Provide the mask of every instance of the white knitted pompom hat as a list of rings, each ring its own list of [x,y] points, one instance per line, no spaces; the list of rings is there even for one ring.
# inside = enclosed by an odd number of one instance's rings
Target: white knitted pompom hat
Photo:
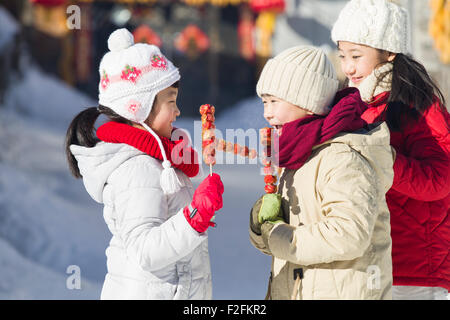
[[[340,13],[332,29],[331,36],[332,40],[337,44],[338,41],[346,41],[388,51],[394,53],[399,53],[406,54],[410,52],[410,25],[408,13],[405,9],[388,0],[351,0],[345,6]]]
[[[263,69],[257,84],[256,90],[259,97],[265,94],[273,95],[288,102],[317,114],[322,115],[326,114],[330,111],[329,106],[333,99],[338,89],[338,82],[335,70],[331,62],[326,55],[321,49],[310,46],[296,46],[285,50],[273,58],[268,60]]]
[[[156,96],[159,92],[169,87],[181,78],[178,69],[163,55],[158,47],[142,43],[134,44],[134,37],[127,29],[123,28],[113,32],[108,39],[108,47],[110,51],[105,54],[100,63],[99,70],[101,79],[99,85],[99,104],[109,108],[121,116],[133,122],[139,123],[154,136],[158,143],[163,157],[163,170],[161,176],[161,186],[166,194],[174,193],[179,190],[180,183],[174,170],[171,166],[159,137],[144,121],[148,118]]]
[[[115,112],[121,116],[131,121],[140,123],[146,120],[151,110],[156,94],[167,88],[180,79],[180,75],[178,69],[167,59],[163,55],[158,47],[142,43],[134,44],[133,36],[127,29],[123,28],[115,31],[111,34],[108,40],[108,47],[110,51],[105,54],[100,63],[99,69],[101,80],[99,84],[99,104],[109,107]]]

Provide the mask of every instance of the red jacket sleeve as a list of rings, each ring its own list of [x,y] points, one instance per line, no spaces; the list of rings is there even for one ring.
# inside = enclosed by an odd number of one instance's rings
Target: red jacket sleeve
[[[394,179],[392,188],[397,191],[410,197],[422,201],[435,201],[446,197],[450,192],[450,145],[449,122],[450,117],[447,111],[440,111],[432,105],[424,114],[423,118],[416,124],[408,129],[404,132],[403,140],[404,146],[403,150],[397,150],[397,156],[394,165]]]

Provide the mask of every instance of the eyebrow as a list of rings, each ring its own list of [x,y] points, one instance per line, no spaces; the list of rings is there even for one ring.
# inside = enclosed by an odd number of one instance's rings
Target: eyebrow
[[[352,52],[358,52],[362,53],[363,52],[359,49],[351,49],[347,51]],[[340,51],[344,51],[342,49],[338,47],[339,52]]]
[[[170,90],[170,93],[169,91],[168,96],[176,96],[178,92],[177,90]]]

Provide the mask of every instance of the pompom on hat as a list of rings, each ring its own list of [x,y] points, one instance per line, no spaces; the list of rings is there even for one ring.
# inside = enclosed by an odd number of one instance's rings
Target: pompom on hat
[[[339,83],[333,65],[326,55],[321,49],[310,46],[296,46],[285,50],[273,58],[268,60],[262,71],[258,81],[256,90],[259,97],[265,94],[273,95],[288,102],[319,115],[325,115],[330,111],[329,106],[333,99],[337,91]]]
[[[156,96],[159,92],[169,87],[180,79],[179,70],[161,52],[159,48],[153,45],[140,43],[134,44],[134,37],[127,29],[123,28],[114,31],[109,37],[108,42],[109,51],[103,57],[100,63],[99,104],[109,108],[122,117],[140,124],[155,137],[159,145],[163,158],[161,178],[161,187],[167,195],[178,191],[181,184],[166,155],[164,148],[158,135],[144,122],[149,116]]]
[[[333,26],[331,34],[331,38],[336,44],[340,41],[346,41],[358,44],[366,45],[374,48],[388,51],[394,53],[409,54],[411,45],[410,26],[409,17],[407,11],[392,1],[386,0],[350,0],[340,12],[337,20]]]

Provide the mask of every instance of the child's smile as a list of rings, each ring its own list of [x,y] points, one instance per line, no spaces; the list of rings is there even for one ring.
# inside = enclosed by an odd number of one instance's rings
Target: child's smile
[[[365,78],[361,76],[357,77],[351,77],[352,84],[353,82],[356,86],[357,85]]]
[[[348,79],[351,81],[352,85],[357,86],[366,78],[370,75],[375,68],[388,61],[392,61],[395,56],[396,55],[367,46],[346,41],[339,41],[339,56],[342,70]]]
[[[311,112],[293,104],[281,99],[271,95],[263,94],[262,99],[264,106],[264,117],[267,121],[276,131],[279,137],[281,136],[283,127],[284,124],[307,116],[312,114]]]

